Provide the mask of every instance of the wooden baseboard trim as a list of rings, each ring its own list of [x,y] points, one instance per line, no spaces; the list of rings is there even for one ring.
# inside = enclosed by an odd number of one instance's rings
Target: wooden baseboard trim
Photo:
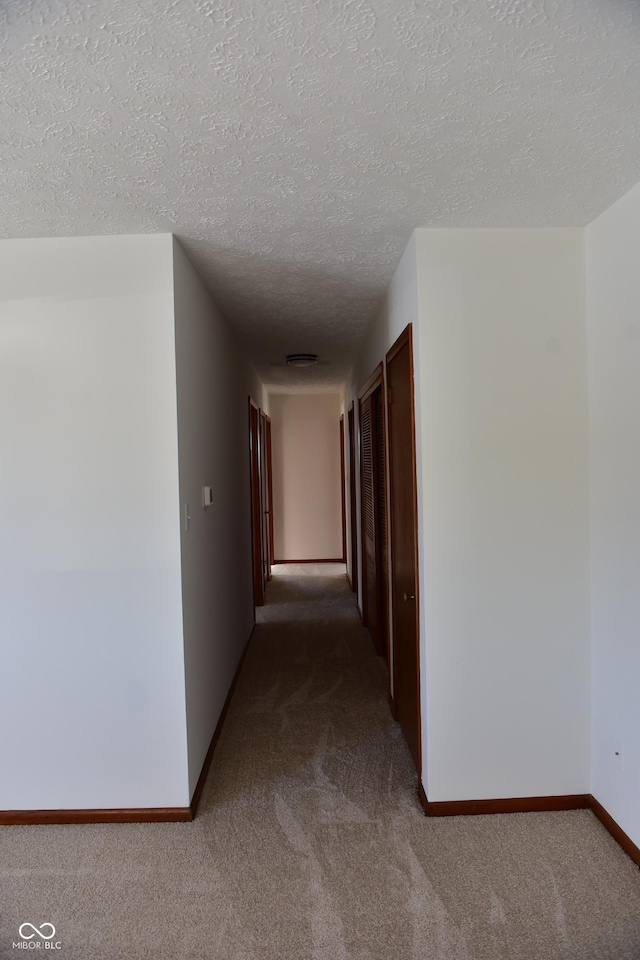
[[[636,865],[640,868],[640,849],[622,829],[595,797],[590,796],[590,805],[593,813]]]
[[[337,563],[344,564],[345,562],[344,558],[321,558],[319,559],[299,559],[277,560],[273,561],[273,565],[290,564],[310,564]]]
[[[190,805],[190,811],[194,820],[197,809],[208,773],[212,762],[215,750],[233,694],[255,630],[255,622],[242,653],[213,734]]]
[[[194,819],[190,807],[167,808],[91,809],[28,810],[0,811],[0,825],[82,824],[101,823],[174,822],[186,822]]]
[[[189,807],[167,808],[93,809],[63,810],[28,810],[0,811],[0,825],[84,824],[99,823],[175,822],[189,822],[195,818],[197,808],[229,705],[255,629],[255,623],[242,653],[212,738],[192,800]]]
[[[563,811],[579,809],[588,809],[591,805],[591,797],[587,794],[477,800],[429,802],[421,784],[419,784],[418,794],[425,813],[428,817],[487,815],[527,812]]]
[[[485,800],[434,802],[429,802],[421,781],[417,789],[419,800],[426,816],[455,816],[496,814],[527,812],[564,811],[579,809],[590,809],[633,862],[640,868],[640,849],[622,829],[595,797],[589,794]]]

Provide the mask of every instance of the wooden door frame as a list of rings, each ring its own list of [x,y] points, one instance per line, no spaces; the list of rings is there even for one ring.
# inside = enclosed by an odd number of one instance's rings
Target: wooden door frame
[[[347,415],[350,472],[349,479],[350,530],[351,542],[351,576],[350,581],[352,591],[357,594],[358,586],[357,532],[356,475],[356,463],[357,459],[356,442],[356,422],[354,404],[353,401],[348,408]]]
[[[380,386],[382,386],[384,378],[384,365],[382,360],[376,367],[372,374],[358,392],[358,399],[359,403],[364,401]]]
[[[345,476],[345,462],[344,443],[345,439],[344,424],[344,415],[340,415],[339,423],[340,449],[341,487],[341,500],[342,522],[342,560],[346,565],[347,559],[346,536],[346,517],[345,494],[346,477]]]
[[[384,364],[380,362],[358,393],[358,433],[360,438],[359,449],[360,453],[359,462],[360,502],[360,541],[362,574],[361,578],[362,590],[362,604],[361,613],[363,624],[368,627],[367,616],[367,578],[365,574],[365,555],[366,551],[365,538],[365,532],[363,520],[363,481],[362,458],[362,405],[371,395],[377,389],[383,385],[384,375]],[[377,527],[376,519],[374,514],[374,528]],[[375,490],[373,494],[375,502]]]
[[[273,482],[271,420],[269,416],[265,414],[266,428],[266,459],[268,476],[267,481],[268,490],[269,524],[269,553],[272,565],[274,562],[274,530],[273,507]],[[271,579],[271,570],[269,574],[269,579]]]
[[[251,521],[254,607],[264,605],[264,591],[261,540],[262,521],[261,512],[259,455],[259,417],[260,411],[258,405],[249,396],[249,430],[251,493]]]
[[[389,364],[402,349],[408,345],[409,351],[411,374],[410,384],[413,475],[413,502],[415,522],[413,541],[414,545],[415,589],[415,617],[418,711],[418,728],[417,732],[418,754],[418,775],[421,783],[422,769],[422,706],[421,683],[420,632],[420,582],[418,556],[418,543],[417,522],[418,516],[417,483],[416,432],[414,375],[414,358],[412,328],[411,322],[398,337],[385,356],[385,373]],[[396,688],[396,609],[397,599],[394,595],[393,586],[393,578],[391,578],[390,588],[391,600],[391,617],[393,625],[393,651],[391,669],[393,673],[393,691],[390,695],[394,717],[397,713],[395,698]],[[389,456],[388,478],[389,486],[390,557],[392,571],[395,564],[393,474],[391,468],[391,456]],[[392,423],[388,408],[392,400],[389,387],[386,388],[385,403],[387,422],[389,452],[392,444]]]
[[[360,535],[359,540],[361,561],[360,566],[361,578],[360,576],[362,601],[359,608],[362,622],[367,629],[370,625],[367,616],[367,578],[365,533],[364,524],[364,486],[362,426],[362,422],[363,402],[359,400],[358,405],[358,437],[359,441],[358,445],[359,453],[359,481],[360,507],[358,516],[360,524]]]
[[[259,408],[259,467],[260,495],[261,539],[262,581],[265,587],[271,576],[271,565],[269,523],[269,514],[267,509],[268,495],[267,433],[266,414]]]
[[[388,463],[387,432],[386,369],[382,363],[382,382],[379,387],[380,393],[379,397],[380,413],[382,424],[382,465],[384,496],[384,509],[386,528],[386,543],[381,543],[381,531],[379,519],[376,528],[376,551],[380,552],[381,570],[378,586],[379,612],[384,628],[383,642],[386,646],[386,652],[387,668],[389,663],[391,630],[390,620],[391,614],[389,600],[389,500],[388,480],[389,470]],[[377,488],[379,493],[380,482],[378,478]],[[380,463],[380,454],[378,453],[377,462]],[[378,510],[380,505],[378,500]],[[389,677],[389,686],[391,681]]]

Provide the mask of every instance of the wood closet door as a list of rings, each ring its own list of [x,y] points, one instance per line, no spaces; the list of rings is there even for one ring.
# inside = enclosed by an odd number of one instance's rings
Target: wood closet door
[[[361,502],[363,586],[363,619],[370,632],[379,653],[378,585],[376,559],[376,496],[375,469],[376,449],[375,410],[374,397],[370,396],[360,403],[361,471]]]
[[[263,605],[265,589],[262,544],[262,517],[261,494],[260,455],[260,428],[259,409],[253,400],[249,397],[249,417],[251,492],[252,546],[253,566],[254,603],[256,607]]]
[[[394,698],[396,714],[404,733],[419,775],[421,771],[421,746],[420,691],[417,538],[417,505],[412,338],[410,324],[398,339],[387,355],[388,413],[389,436],[391,560]]]
[[[356,497],[356,454],[354,408],[352,402],[348,411],[348,437],[349,459],[349,494],[350,516],[350,546],[351,568],[351,590],[357,593],[358,583],[357,538],[357,525],[356,512],[357,508]]]
[[[374,501],[376,548],[376,566],[377,582],[376,587],[378,638],[377,648],[379,654],[388,660],[388,551],[386,460],[385,435],[385,417],[382,385],[372,395],[375,428],[374,461]]]

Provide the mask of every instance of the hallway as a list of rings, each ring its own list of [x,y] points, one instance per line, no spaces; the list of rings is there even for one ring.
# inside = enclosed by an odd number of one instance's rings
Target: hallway
[[[636,960],[640,955],[640,874],[589,812],[425,819],[416,795],[416,773],[405,741],[388,708],[386,671],[361,623],[341,564],[281,564],[275,568],[221,737],[199,811],[210,822],[212,850],[238,917],[239,941],[228,943],[226,956],[253,957],[325,960],[569,960]]]
[[[211,0],[4,0],[0,5],[3,53],[3,234],[0,240],[0,828],[0,959],[49,941],[18,932],[23,925],[55,925],[62,960],[163,959],[457,960],[640,960],[640,871],[640,836],[640,318],[640,112],[640,2],[525,0],[330,0],[216,3]],[[438,816],[515,808],[555,809],[546,815]],[[384,658],[394,686],[389,707]]]
[[[195,823],[9,827],[0,832],[0,941],[8,958],[18,925],[26,920],[55,924],[64,960],[306,960],[610,960],[636,960],[640,954],[640,874],[589,811],[501,816],[426,819],[416,797],[415,775],[407,747],[388,710],[385,673],[362,626],[341,564],[277,566],[229,709]]]
[[[239,679],[200,806],[200,816],[210,818],[214,837],[219,838],[220,868],[232,882],[245,924],[242,940],[255,946],[257,956],[330,958],[401,955],[401,931],[396,925],[406,893],[394,867],[392,823],[410,817],[422,820],[414,783],[415,775],[409,752],[388,710],[385,672],[360,621],[342,564],[282,564],[274,566],[265,606],[257,611],[258,623]]]

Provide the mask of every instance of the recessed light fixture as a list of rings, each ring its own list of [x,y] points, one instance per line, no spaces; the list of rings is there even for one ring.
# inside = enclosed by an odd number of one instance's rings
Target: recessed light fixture
[[[299,367],[304,367],[313,365],[318,363],[318,355],[312,354],[296,353],[298,354],[287,355],[286,360],[288,365]]]

